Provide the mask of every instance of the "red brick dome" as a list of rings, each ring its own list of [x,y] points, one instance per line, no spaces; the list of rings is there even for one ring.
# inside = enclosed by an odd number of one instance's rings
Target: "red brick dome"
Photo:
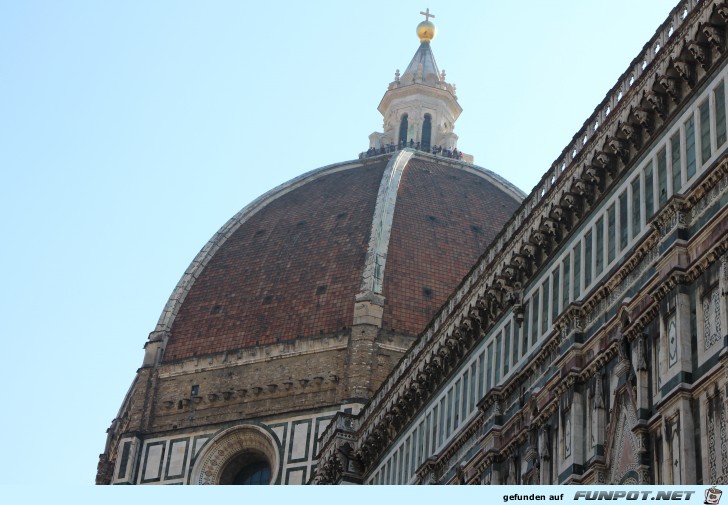
[[[379,323],[383,331],[414,337],[419,334],[519,205],[524,194],[497,175],[470,164],[407,150],[393,154],[333,165],[309,172],[263,195],[232,218],[203,249],[178,284],[163,313],[155,332],[165,336],[164,362],[282,342],[341,334],[350,330],[355,320],[355,298],[366,292],[383,302]]]

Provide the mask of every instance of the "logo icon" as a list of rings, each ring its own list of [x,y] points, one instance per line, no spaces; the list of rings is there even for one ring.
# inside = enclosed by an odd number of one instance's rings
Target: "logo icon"
[[[714,486],[713,486],[705,491],[705,498],[704,505],[718,505],[720,501],[723,492]]]

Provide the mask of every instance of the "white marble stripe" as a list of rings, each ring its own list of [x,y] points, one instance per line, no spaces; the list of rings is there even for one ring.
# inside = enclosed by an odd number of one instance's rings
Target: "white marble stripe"
[[[370,293],[381,294],[387,253],[391,231],[394,211],[400,180],[405,167],[414,153],[412,149],[403,149],[391,158],[384,172],[378,191],[365,265],[362,277],[361,294]]]

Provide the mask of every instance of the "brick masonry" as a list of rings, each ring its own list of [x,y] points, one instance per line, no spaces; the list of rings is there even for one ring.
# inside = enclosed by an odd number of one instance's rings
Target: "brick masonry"
[[[387,301],[396,300],[396,303],[385,303],[382,329],[409,335],[418,335],[434,315],[519,205],[520,201],[500,187],[481,176],[427,159],[413,158],[407,166],[400,185],[387,258],[387,268],[384,280],[383,293]]]
[[[353,313],[353,296],[359,286],[378,186],[386,161],[359,168],[327,175],[276,199],[242,225],[215,255],[192,287],[176,318],[165,354],[165,361],[334,332],[351,325]]]

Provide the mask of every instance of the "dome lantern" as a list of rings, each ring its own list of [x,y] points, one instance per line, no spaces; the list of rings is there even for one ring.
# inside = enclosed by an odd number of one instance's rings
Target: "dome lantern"
[[[390,150],[395,148],[413,147],[427,152],[456,151],[458,138],[454,131],[454,125],[462,111],[457,99],[455,85],[445,81],[445,72],[439,70],[430,43],[436,34],[436,28],[430,19],[435,17],[428,9],[419,13],[426,17],[417,27],[416,31],[421,44],[403,73],[395,72],[395,79],[389,85],[378,107],[383,117],[383,130],[369,135],[369,148],[377,152]],[[463,160],[473,163],[473,157],[463,153]]]

